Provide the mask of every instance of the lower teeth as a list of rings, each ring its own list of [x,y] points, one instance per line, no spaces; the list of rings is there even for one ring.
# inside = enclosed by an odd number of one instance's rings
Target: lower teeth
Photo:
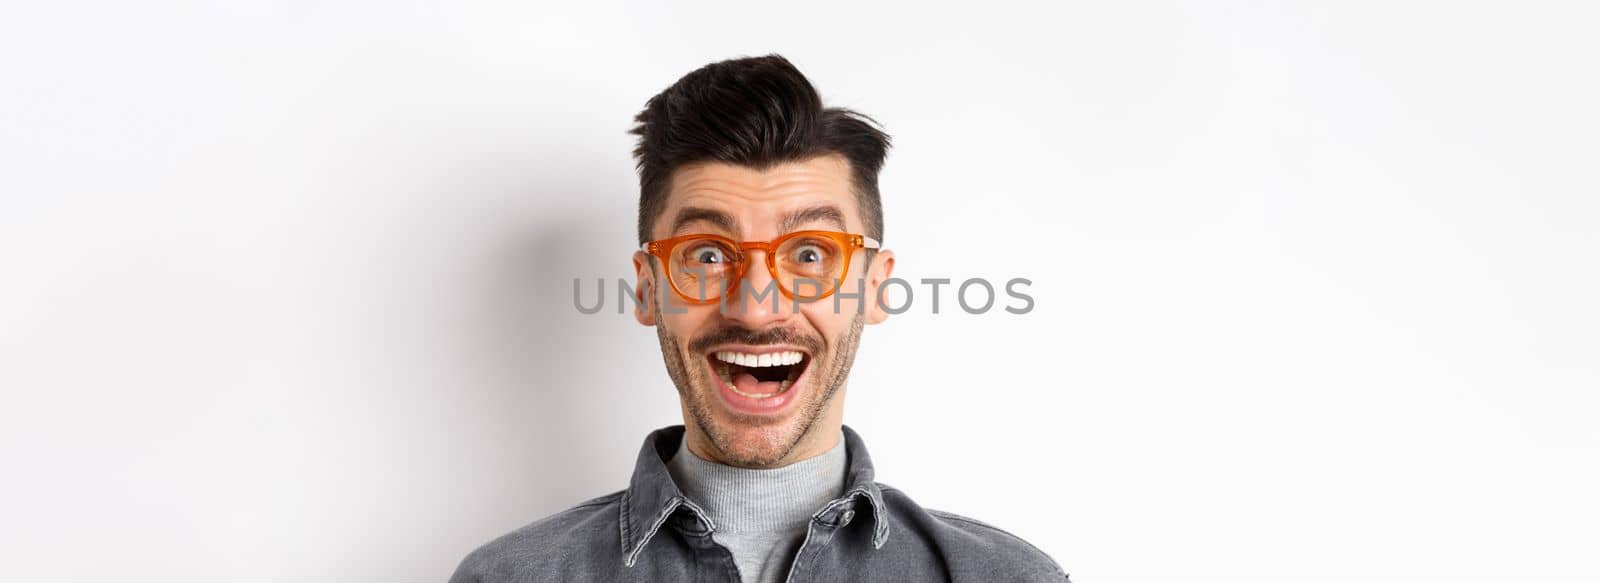
[[[722,362],[718,362],[717,372],[723,383],[736,393],[743,396],[754,398],[764,398],[771,397],[786,391],[792,386],[793,380],[787,378],[779,382],[779,387],[777,391],[770,393],[762,393],[758,394],[746,393],[739,390],[732,380],[732,375],[729,364]]]

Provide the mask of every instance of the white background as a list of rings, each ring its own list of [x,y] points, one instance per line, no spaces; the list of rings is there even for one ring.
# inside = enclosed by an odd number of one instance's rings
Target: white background
[[[1081,582],[1260,581],[1600,581],[1600,321],[1597,12],[1586,2],[1069,3],[1048,10],[991,2],[959,9],[822,3],[587,6],[498,2],[285,2],[8,2],[0,15],[0,578],[8,581],[442,581],[478,543],[577,502],[622,488],[645,432],[680,420],[652,331],[613,311],[583,317],[571,306],[572,277],[629,277],[636,192],[627,128],[648,97],[707,61],[779,51],[798,63],[831,102],[875,115],[896,139],[882,182],[888,230],[902,278],[1030,277],[1037,308],[1026,316],[919,307],[867,332],[853,376],[846,420],[866,437],[883,479],[928,506],[979,517],[1037,543]]]

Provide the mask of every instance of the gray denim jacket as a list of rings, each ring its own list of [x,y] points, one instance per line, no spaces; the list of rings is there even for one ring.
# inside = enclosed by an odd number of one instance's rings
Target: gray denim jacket
[[[654,582],[659,581],[708,581],[738,583],[740,579],[732,554],[711,538],[715,527],[700,507],[681,493],[669,475],[665,462],[677,451],[685,429],[681,424],[653,431],[644,441],[628,489],[579,504],[493,540],[466,556],[451,579],[451,583],[486,583],[552,581]],[[980,521],[921,507],[899,490],[874,482],[872,465],[861,438],[847,426],[843,430],[849,463],[844,494],[815,512],[793,561],[787,581],[946,581],[961,582],[1040,581],[1067,582],[1067,575],[1048,555],[1017,537]]]

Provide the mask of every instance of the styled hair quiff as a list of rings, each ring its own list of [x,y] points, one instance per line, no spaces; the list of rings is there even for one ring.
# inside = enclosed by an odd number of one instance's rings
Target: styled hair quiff
[[[850,165],[855,196],[867,236],[883,240],[883,222],[878,180],[891,140],[871,118],[847,109],[823,106],[819,94],[806,77],[784,57],[774,54],[715,62],[689,73],[648,101],[631,132],[639,137],[634,154],[640,181],[638,236],[641,244],[650,240],[652,225],[665,208],[672,171],[697,162],[721,162],[762,170],[780,163],[801,161],[828,154],[841,155]]]

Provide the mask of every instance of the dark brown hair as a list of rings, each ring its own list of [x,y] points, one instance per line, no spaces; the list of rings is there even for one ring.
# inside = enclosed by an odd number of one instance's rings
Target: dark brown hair
[[[639,136],[634,154],[640,179],[638,234],[641,244],[650,240],[652,224],[665,208],[671,172],[684,165],[709,161],[729,163],[761,170],[783,162],[801,161],[821,155],[836,154],[845,158],[851,166],[855,197],[869,237],[882,240],[883,223],[877,179],[891,141],[871,118],[847,109],[823,106],[819,95],[808,79],[781,55],[772,55],[717,61],[688,74],[648,101],[631,132]]]

